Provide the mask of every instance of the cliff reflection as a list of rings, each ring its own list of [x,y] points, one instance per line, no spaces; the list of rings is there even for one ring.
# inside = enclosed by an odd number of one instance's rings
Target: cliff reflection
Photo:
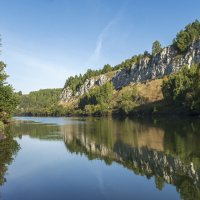
[[[160,122],[149,122],[133,121],[128,119],[121,121],[122,120],[104,119],[86,119],[86,123],[63,126],[62,130],[67,149],[76,153],[85,154],[90,159],[103,159],[107,164],[111,164],[114,161],[133,171],[135,174],[144,175],[148,178],[154,177],[156,187],[161,190],[166,183],[175,185],[177,190],[183,199],[200,199],[200,147],[199,142],[200,136],[199,121],[176,121],[168,123],[166,121]]]

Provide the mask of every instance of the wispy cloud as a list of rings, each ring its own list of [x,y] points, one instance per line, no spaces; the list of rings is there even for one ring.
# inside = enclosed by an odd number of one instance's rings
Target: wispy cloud
[[[88,64],[94,64],[101,58],[103,45],[105,40],[109,35],[111,31],[113,26],[116,25],[119,18],[119,14],[117,14],[112,20],[108,22],[108,23],[103,29],[100,33],[97,38],[96,45],[94,50],[88,61]]]
[[[97,38],[96,45],[94,49],[94,50],[89,58],[87,63],[85,64],[88,66],[93,66],[100,62],[100,58],[101,60],[104,44],[106,39],[111,36],[112,33],[113,35],[113,29],[119,22],[123,16],[125,10],[129,3],[129,0],[127,0],[123,2],[120,8],[116,14],[107,24],[102,30],[98,36]]]
[[[92,57],[94,60],[98,59],[101,55],[102,47],[104,40],[109,33],[110,30],[115,23],[117,21],[114,19],[115,20],[111,20],[105,27],[99,35],[97,41],[95,49],[93,54]]]

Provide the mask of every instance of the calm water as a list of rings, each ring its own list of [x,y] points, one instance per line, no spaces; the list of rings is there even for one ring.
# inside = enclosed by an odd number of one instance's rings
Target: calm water
[[[168,121],[164,120],[158,121],[152,121],[124,119],[124,120],[105,118],[16,118],[17,122],[11,126],[7,128],[7,137],[0,140],[0,199],[7,200],[65,199],[82,200],[97,199],[159,199],[163,200],[182,199],[200,199],[200,121],[196,120],[183,120],[180,122],[177,120]]]

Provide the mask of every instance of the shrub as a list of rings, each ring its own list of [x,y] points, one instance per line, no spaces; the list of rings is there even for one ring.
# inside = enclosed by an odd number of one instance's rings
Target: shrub
[[[181,69],[178,73],[170,75],[170,76],[163,81],[162,88],[163,95],[165,100],[170,103],[174,104],[176,106],[180,106],[189,111],[193,113],[200,113],[200,65],[193,65],[190,69],[186,66]]]

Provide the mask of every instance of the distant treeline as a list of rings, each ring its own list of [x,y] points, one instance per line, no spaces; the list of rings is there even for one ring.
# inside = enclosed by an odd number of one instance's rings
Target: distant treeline
[[[15,112],[15,115],[19,115],[36,116],[51,116],[49,115],[55,116],[59,116],[63,114],[64,115],[63,111],[63,107],[62,107],[58,105],[59,99],[62,89],[42,89],[38,91],[31,92],[27,95],[22,95],[21,92],[18,93],[20,101],[20,103],[17,108]]]

